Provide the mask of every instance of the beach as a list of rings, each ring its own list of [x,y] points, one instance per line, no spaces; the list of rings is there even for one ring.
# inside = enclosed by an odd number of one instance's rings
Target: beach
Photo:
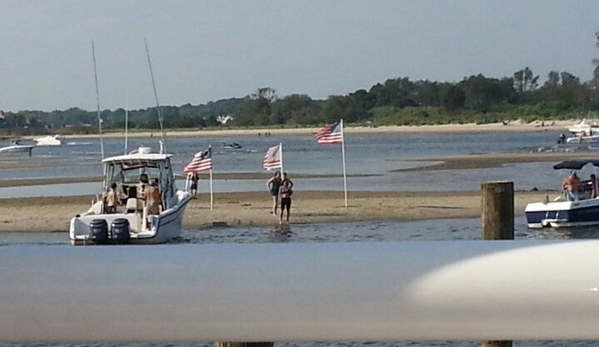
[[[348,209],[344,205],[343,191],[303,191],[299,189],[294,197],[290,223],[327,223],[390,220],[403,221],[445,218],[480,218],[480,191],[409,192],[362,192],[348,191]],[[52,197],[0,199],[0,231],[66,232],[72,217],[85,211],[89,208],[93,195]],[[271,214],[271,198],[266,192],[240,192],[218,193],[214,195],[214,210],[209,209],[209,194],[203,194],[189,204],[184,219],[184,228],[199,228],[216,224],[235,226],[270,226],[278,223],[278,219]],[[454,171],[491,168],[520,163],[543,162],[558,162],[563,160],[589,158],[589,152],[531,152],[524,153],[496,153],[412,158],[408,160],[390,158],[389,161],[419,162],[419,167],[391,170],[395,172],[422,172],[444,170]],[[521,124],[523,123],[478,125],[472,124],[411,127],[346,128],[347,132],[377,133],[432,132],[540,131],[561,129],[572,123],[564,121],[541,127],[539,123]],[[15,177],[0,180],[0,187],[12,187],[92,182],[101,182],[101,176],[93,177],[60,177],[31,179]],[[23,161],[16,158],[0,158],[0,170],[22,169],[33,170],[55,166],[53,159],[44,159]],[[528,192],[520,191],[515,194],[515,215],[523,215],[524,208],[528,202],[541,201],[547,196],[552,197],[558,192]],[[214,172],[214,179],[229,180],[243,180],[268,179],[272,173],[264,172],[234,172],[224,173]],[[217,136],[257,136],[257,130],[216,131]],[[301,179],[341,177],[340,174],[296,174],[293,179]],[[288,134],[308,134],[319,129],[280,129]],[[168,133],[168,136],[194,136],[204,131]],[[150,136],[146,133],[135,133],[134,136]],[[207,179],[207,173],[201,173],[201,179]],[[371,176],[376,179],[377,174],[351,176]],[[123,134],[108,134],[115,137]]]
[[[383,220],[406,221],[448,218],[480,218],[481,192],[438,192],[414,193],[392,192],[348,192],[348,209],[344,208],[344,192],[296,191],[293,198],[290,224],[349,222]],[[278,218],[271,214],[272,200],[267,191],[261,193],[251,192],[214,194],[213,210],[210,209],[209,194],[200,195],[188,205],[183,222],[184,228],[199,228],[215,225],[242,226],[273,226],[279,223]],[[78,197],[0,199],[0,230],[7,232],[68,232],[70,218],[87,210],[91,203],[93,196],[80,196]],[[557,192],[515,192],[515,205],[516,215],[523,215],[524,208],[527,203],[542,200],[547,195],[552,196]]]
[[[344,126],[343,132],[349,134],[362,134],[393,133],[401,134],[410,133],[461,133],[484,132],[521,132],[544,131],[556,131],[567,132],[567,127],[579,123],[578,119],[569,120],[535,121],[528,123],[519,120],[511,121],[507,124],[499,123],[478,124],[474,123],[460,124],[455,124],[388,126]],[[224,137],[263,136],[268,132],[270,136],[287,135],[309,135],[319,131],[323,127],[293,128],[249,128],[243,129],[224,127],[217,129],[211,129],[165,131],[166,137],[187,137],[191,136],[208,137]],[[148,137],[161,137],[161,131],[131,131],[126,135],[133,138]],[[104,138],[123,138],[125,134],[121,131],[102,133]],[[66,135],[65,139],[80,138],[99,138],[97,134],[78,135]],[[32,139],[40,136],[25,136],[24,139]]]

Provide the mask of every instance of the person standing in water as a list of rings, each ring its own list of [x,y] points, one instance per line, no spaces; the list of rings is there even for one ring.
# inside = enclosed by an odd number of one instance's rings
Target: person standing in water
[[[289,222],[291,203],[291,197],[293,193],[293,189],[292,189],[294,185],[292,181],[288,177],[287,173],[284,171],[281,184],[279,189],[279,193],[281,201],[280,224],[283,224],[283,215],[286,210],[286,222]]]
[[[273,203],[272,211],[273,215],[277,215],[278,202],[279,194],[279,189],[281,185],[282,180],[281,179],[281,175],[279,171],[276,171],[273,177],[268,180],[266,184],[267,189],[272,197]]]

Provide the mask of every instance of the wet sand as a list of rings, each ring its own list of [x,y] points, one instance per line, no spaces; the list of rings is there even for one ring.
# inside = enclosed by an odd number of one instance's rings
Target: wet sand
[[[348,222],[383,220],[403,221],[448,218],[480,218],[481,197],[479,192],[437,192],[415,193],[393,192],[374,193],[364,192],[348,192],[348,209],[344,207],[343,192],[297,191],[294,195],[290,224]],[[278,224],[278,218],[271,214],[272,201],[268,193],[244,192],[214,194],[214,209],[210,210],[208,193],[200,195],[188,205],[183,223],[185,228],[199,228],[213,225],[215,223],[225,223],[231,226],[273,226]],[[70,218],[89,209],[93,196],[81,197],[0,199],[0,231],[51,232],[68,232]],[[515,215],[523,215],[524,208],[528,202],[542,201],[545,195],[554,196],[558,192],[515,192]]]
[[[592,158],[592,153],[579,152],[569,153],[536,153],[514,153],[471,155],[449,157],[423,158],[418,158],[407,160],[394,160],[398,161],[421,162],[426,166],[413,168],[394,170],[396,172],[415,172],[445,170],[457,170],[490,168],[517,163],[546,162],[556,162],[574,159]],[[7,187],[75,183],[101,182],[101,177],[79,177],[77,178],[20,179],[16,179],[0,180],[0,188]],[[273,174],[266,172],[242,172],[240,173],[213,173],[213,179],[243,180],[248,179],[262,179],[266,180]],[[311,178],[326,178],[341,177],[338,175],[305,175],[299,174],[292,177],[298,179]],[[378,175],[348,175],[348,177],[374,177]],[[11,162],[11,165],[18,165],[10,168],[26,168],[29,166],[19,166],[18,162]],[[204,173],[200,175],[200,179],[205,180],[209,178],[208,174]],[[442,162],[437,164],[426,165],[427,162]],[[5,168],[2,161],[0,161],[0,169]],[[45,167],[38,163],[37,168]],[[184,176],[176,176],[181,180]],[[50,166],[49,162],[46,167]]]
[[[393,170],[396,172],[417,172],[428,171],[451,170],[481,169],[499,167],[510,164],[541,162],[557,162],[569,160],[584,159],[593,159],[596,154],[588,152],[559,153],[555,152],[536,152],[532,153],[507,153],[457,156],[449,157],[418,158],[401,161],[413,162],[442,162],[440,163],[422,167]]]

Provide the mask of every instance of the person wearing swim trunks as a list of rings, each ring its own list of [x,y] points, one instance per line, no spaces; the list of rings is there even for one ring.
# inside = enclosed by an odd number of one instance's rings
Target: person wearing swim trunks
[[[286,222],[289,222],[291,203],[291,197],[293,193],[292,189],[294,185],[292,181],[288,177],[287,172],[283,172],[283,178],[281,184],[279,188],[279,194],[281,201],[280,224],[283,224],[283,216],[285,210],[286,212]]]
[[[120,205],[120,201],[117,192],[117,183],[112,183],[112,184],[108,193],[106,197],[106,202],[105,213],[109,214],[113,214],[117,212],[117,206]]]

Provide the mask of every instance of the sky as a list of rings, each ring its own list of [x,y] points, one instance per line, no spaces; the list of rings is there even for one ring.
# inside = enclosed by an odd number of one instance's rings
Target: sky
[[[147,39],[160,105],[202,104],[212,101],[249,95],[262,87],[274,88],[279,97],[294,94],[306,94],[315,99],[325,99],[332,95],[344,95],[395,78],[457,82],[467,76],[481,74],[490,77],[512,76],[515,71],[528,67],[544,81],[551,70],[570,72],[585,82],[592,78],[592,58],[599,58],[595,34],[599,29],[599,0],[417,0],[218,0],[0,0],[0,110],[15,112],[21,110],[62,110],[72,107],[97,110],[92,47],[94,41],[101,109],[138,109],[156,106],[144,43]]]

